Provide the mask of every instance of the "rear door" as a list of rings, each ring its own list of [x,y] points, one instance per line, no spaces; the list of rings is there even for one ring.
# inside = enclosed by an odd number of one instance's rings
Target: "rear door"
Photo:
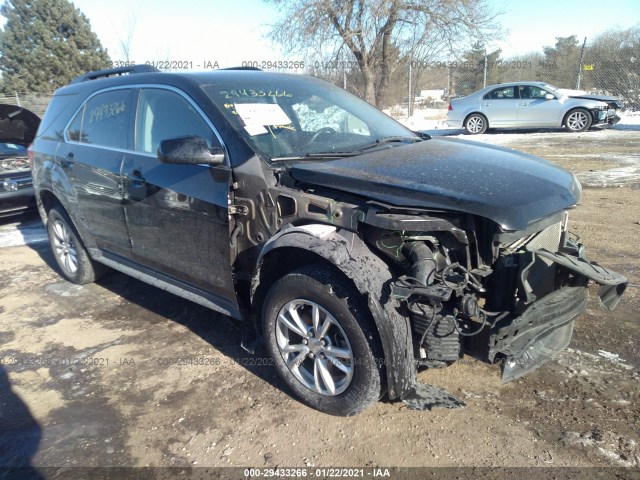
[[[187,165],[165,164],[158,160],[157,153],[161,140],[194,135],[203,137],[211,147],[223,147],[220,137],[214,132],[213,126],[194,102],[182,92],[171,88],[149,88],[138,90],[134,131],[134,153],[126,154],[123,167],[124,207],[131,240],[134,260],[146,267],[182,283],[213,294],[216,302],[228,314],[238,310],[230,263],[230,228],[228,207],[231,178],[230,166]]]
[[[124,153],[131,141],[130,135],[133,103],[133,91],[128,88],[120,88],[99,93],[89,98],[77,113],[65,132],[66,142],[62,141],[56,155],[60,166],[70,180],[78,200],[67,205],[72,211],[74,220],[89,232],[98,248],[128,256],[131,250],[125,219],[120,179],[121,169]]]
[[[518,103],[517,88],[513,86],[495,88],[484,96],[481,101],[481,110],[487,117],[490,127],[513,127],[517,126]]]

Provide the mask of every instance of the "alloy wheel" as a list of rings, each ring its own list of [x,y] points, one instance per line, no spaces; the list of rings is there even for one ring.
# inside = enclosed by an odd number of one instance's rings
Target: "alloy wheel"
[[[353,352],[346,334],[334,316],[321,306],[308,300],[295,299],[284,305],[278,313],[276,327],[276,339],[278,348],[287,367],[298,381],[311,390],[325,396],[333,396],[338,395],[347,389],[353,377]]]
[[[588,124],[588,118],[586,113],[582,111],[578,111],[571,113],[567,119],[567,124],[569,129],[575,131],[579,131],[585,129]]]
[[[75,274],[78,268],[77,249],[72,236],[69,231],[68,227],[60,220],[56,220],[53,225],[53,242],[54,252],[59,261],[60,265],[64,268],[71,274]]]
[[[473,116],[468,120],[467,124],[467,128],[471,133],[476,134],[482,132],[484,128],[484,120],[482,117],[478,116]]]

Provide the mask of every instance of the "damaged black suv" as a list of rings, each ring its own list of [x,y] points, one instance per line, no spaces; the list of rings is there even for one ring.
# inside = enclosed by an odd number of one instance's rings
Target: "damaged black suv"
[[[500,365],[505,382],[531,371],[568,345],[575,318],[586,308],[590,281],[600,284],[599,296],[606,307],[615,308],[627,284],[625,277],[586,260],[583,247],[567,232],[567,211],[576,205],[582,188],[571,173],[541,159],[500,148],[413,133],[368,104],[334,85],[306,76],[233,69],[201,73],[161,73],[143,65],[86,74],[56,92],[41,123],[33,147],[33,173],[37,200],[59,268],[68,280],[81,284],[96,280],[108,266],[237,319],[265,343],[275,368],[293,392],[310,406],[331,414],[351,416],[384,396],[426,406],[433,391],[416,382],[417,368],[447,366],[467,354]]]

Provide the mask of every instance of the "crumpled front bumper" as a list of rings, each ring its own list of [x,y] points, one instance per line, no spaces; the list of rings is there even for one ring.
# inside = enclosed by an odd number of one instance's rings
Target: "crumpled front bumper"
[[[614,125],[620,122],[621,118],[614,109],[610,109],[608,110],[604,110],[594,111],[593,120],[592,125],[596,126],[603,125]]]
[[[603,305],[610,310],[616,307],[628,284],[627,278],[618,273],[607,269],[578,256],[560,252],[555,253],[542,249],[533,253],[553,262],[559,267],[572,273],[575,278],[574,282],[557,290],[530,304],[522,315],[493,328],[489,339],[489,360],[502,365],[502,381],[507,382],[520,377],[534,370],[551,359],[567,347],[571,339],[574,319],[586,309],[588,298],[588,281],[591,280],[600,285],[598,294]]]
[[[543,249],[536,251],[537,254],[554,262],[558,265],[576,274],[581,275],[591,280],[600,285],[598,295],[603,304],[607,309],[612,310],[616,307],[628,285],[626,277],[614,271],[605,268],[594,262],[590,262],[584,258],[559,252],[555,253]]]

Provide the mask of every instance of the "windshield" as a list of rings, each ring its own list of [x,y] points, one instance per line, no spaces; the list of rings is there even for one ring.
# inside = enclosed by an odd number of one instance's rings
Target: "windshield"
[[[235,129],[240,132],[260,155],[268,159],[277,160],[297,159],[351,155],[384,143],[396,142],[400,143],[421,140],[415,134],[367,103],[347,92],[331,84],[312,77],[299,75],[271,75],[257,72],[239,81],[216,83],[202,86],[204,90]]]
[[[543,86],[546,90],[559,96],[562,96],[563,94],[558,87],[548,84],[544,83]]]

